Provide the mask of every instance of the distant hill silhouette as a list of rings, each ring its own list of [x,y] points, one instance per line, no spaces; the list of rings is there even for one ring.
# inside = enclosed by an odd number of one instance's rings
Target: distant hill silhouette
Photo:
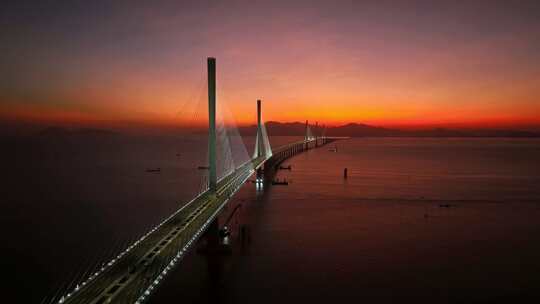
[[[496,129],[459,130],[443,128],[439,128],[416,130],[404,130],[367,125],[367,124],[350,123],[343,125],[326,128],[326,136],[333,136],[368,137],[514,137],[512,138],[540,137],[540,132],[514,130]],[[91,139],[98,140],[114,138],[123,134],[111,130],[92,128],[77,128],[73,129],[61,127],[47,127],[34,133],[32,137],[36,139],[51,140]],[[269,136],[305,136],[305,123],[301,122],[291,122],[283,123],[274,121],[270,121],[265,124]],[[256,136],[256,125],[239,127],[240,134],[246,136]],[[198,128],[185,134],[206,134],[207,130],[204,128]],[[180,134],[186,129],[178,129],[173,133]],[[322,135],[322,127],[318,127],[317,135]],[[315,132],[315,126],[310,125],[311,129]]]
[[[387,128],[371,126],[364,124],[349,123],[345,125],[336,127],[329,128],[326,133],[329,136],[346,136],[361,137],[368,136],[372,137],[374,136],[378,137],[385,136],[396,136],[397,130],[387,129]]]
[[[387,128],[355,123],[349,123],[341,126],[329,127],[326,132],[327,136],[373,137],[540,137],[540,133],[527,131],[511,130],[495,130],[489,129],[467,130],[457,130],[442,128],[437,128],[421,130],[404,130]],[[273,121],[270,121],[265,123],[267,131],[270,136],[303,136],[305,133],[305,123],[299,122],[282,123]],[[256,125],[252,125],[239,128],[241,135],[256,135]],[[319,134],[323,131],[319,126]],[[312,130],[315,128],[311,125]]]

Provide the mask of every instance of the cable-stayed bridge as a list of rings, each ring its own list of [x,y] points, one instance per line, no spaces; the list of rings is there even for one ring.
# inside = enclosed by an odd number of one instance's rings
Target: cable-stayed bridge
[[[215,58],[208,58],[208,168],[208,188],[156,226],[118,255],[66,293],[53,301],[59,303],[83,303],[93,304],[116,303],[143,303],[148,300],[168,274],[204,233],[207,237],[217,239],[219,229],[217,217],[229,200],[252,175],[256,173],[256,185],[262,184],[266,177],[270,177],[283,161],[309,149],[322,146],[337,139],[324,136],[317,136],[306,121],[306,132],[303,140],[272,149],[262,120],[261,101],[257,100],[257,133],[254,152],[249,160],[228,170],[218,179],[218,157],[230,159],[230,155],[218,155],[219,136],[216,126],[216,81]]]

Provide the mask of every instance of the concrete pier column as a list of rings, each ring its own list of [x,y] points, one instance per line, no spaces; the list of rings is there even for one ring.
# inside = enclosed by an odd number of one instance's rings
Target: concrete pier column
[[[216,217],[211,223],[208,227],[206,231],[205,235],[207,242],[208,249],[214,249],[218,247],[220,242],[219,237],[219,225],[218,220]]]
[[[264,170],[264,172],[262,167],[256,169],[256,184],[257,188],[263,188],[261,187],[264,181],[264,173],[270,170],[271,166],[271,164],[267,163],[264,164],[265,169],[269,169],[269,170]]]

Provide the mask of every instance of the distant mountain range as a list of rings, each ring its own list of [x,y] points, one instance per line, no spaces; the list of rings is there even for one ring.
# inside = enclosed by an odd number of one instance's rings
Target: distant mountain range
[[[437,128],[417,130],[404,130],[391,128],[387,128],[355,123],[351,123],[340,126],[327,127],[326,136],[372,137],[487,137],[540,138],[540,132],[502,129],[486,129],[464,130],[441,128]],[[120,136],[124,132],[93,128],[77,128],[73,129],[61,127],[47,127],[32,134],[42,139],[70,139],[83,137],[89,139],[98,139],[109,138]],[[305,136],[305,123],[299,122],[282,123],[280,122],[270,121],[266,123],[266,128],[269,136]],[[206,133],[207,129],[177,129],[164,132],[158,130],[152,134],[171,134]],[[256,125],[239,127],[240,134],[246,136],[252,136],[256,135]],[[322,127],[318,127],[316,134],[322,135]],[[315,132],[315,126],[311,125],[311,129]]]
[[[418,130],[404,130],[380,127],[354,123],[351,123],[340,126],[330,127],[325,131],[327,136],[373,137],[540,137],[540,133],[527,131],[511,130],[480,129],[474,130],[456,130],[443,128],[439,128]],[[284,123],[270,121],[265,123],[267,131],[270,136],[303,136],[305,133],[305,123],[298,122]],[[242,135],[256,135],[256,125],[250,125],[252,126],[240,127],[239,130]],[[318,135],[323,131],[319,126]],[[316,127],[310,126],[312,130]]]

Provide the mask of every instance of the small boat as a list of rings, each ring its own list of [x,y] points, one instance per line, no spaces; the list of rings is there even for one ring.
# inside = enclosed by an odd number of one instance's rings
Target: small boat
[[[291,168],[291,165],[286,166],[288,167],[283,166],[279,166],[279,169],[282,170],[289,170],[290,172]]]
[[[200,170],[207,170],[210,168],[207,166],[198,166],[197,169]]]
[[[158,173],[162,170],[159,168],[155,168],[153,169],[147,169],[146,172],[153,173]]]

